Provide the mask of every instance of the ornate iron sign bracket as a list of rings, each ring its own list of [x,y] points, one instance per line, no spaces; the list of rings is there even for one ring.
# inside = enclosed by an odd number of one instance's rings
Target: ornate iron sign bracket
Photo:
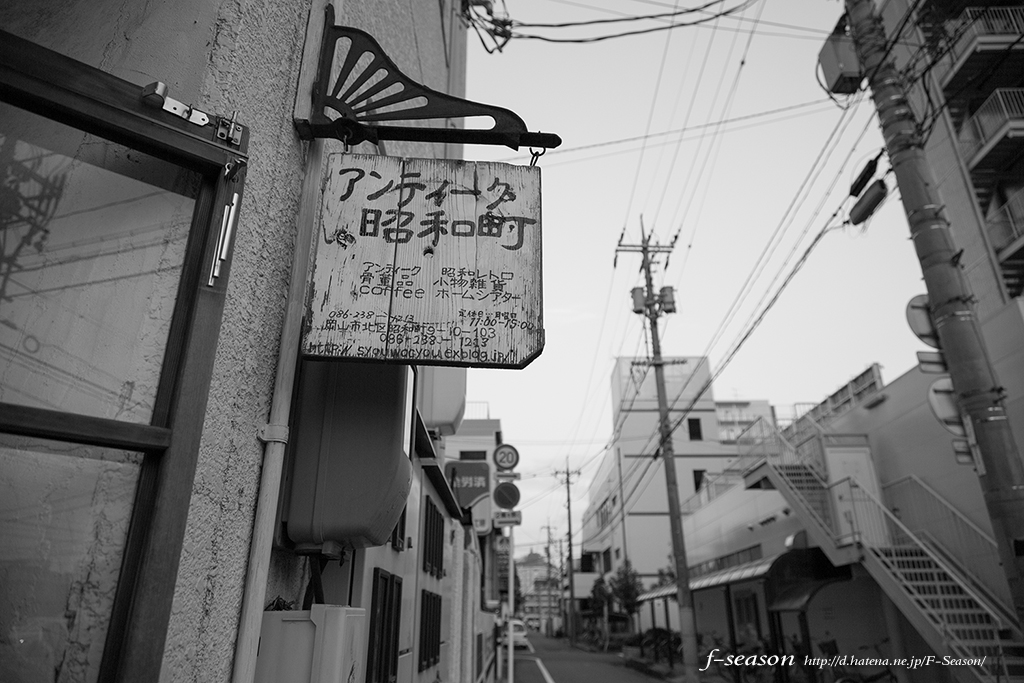
[[[522,119],[510,110],[465,100],[436,91],[415,82],[402,73],[372,36],[358,29],[334,25],[333,5],[328,4],[317,75],[312,94],[312,112],[308,121],[296,121],[296,128],[303,139],[331,137],[352,144],[390,140],[502,145],[518,150],[522,146],[553,149],[561,144],[561,138],[554,134],[528,131]],[[487,130],[452,128],[445,125],[445,119],[484,116],[492,118],[495,126]],[[349,44],[335,83],[330,83],[338,46],[341,41]],[[438,121],[441,127],[419,127],[395,125],[376,125],[384,121]],[[327,115],[328,109],[338,114],[335,119]]]

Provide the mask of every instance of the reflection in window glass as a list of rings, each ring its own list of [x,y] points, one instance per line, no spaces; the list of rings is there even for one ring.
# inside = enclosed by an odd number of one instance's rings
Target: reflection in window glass
[[[199,182],[195,173],[122,146],[0,103],[0,354],[0,401],[143,423],[150,421]]]
[[[40,440],[0,436],[0,559],[0,680],[28,683],[60,681],[96,681],[110,617],[142,455],[134,453]]]

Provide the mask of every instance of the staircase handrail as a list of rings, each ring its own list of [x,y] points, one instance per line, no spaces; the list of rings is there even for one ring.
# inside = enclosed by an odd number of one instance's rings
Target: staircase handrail
[[[807,471],[823,489],[828,489],[829,485],[823,474],[818,468],[818,464],[803,457],[794,445],[776,428],[771,428],[770,437],[777,440],[781,447],[779,452],[790,454],[795,463],[805,467]],[[804,507],[834,541],[836,538],[835,528],[818,514],[813,505],[808,504],[801,493],[789,480],[786,474],[777,469],[769,458],[765,458],[769,467],[773,467],[778,475],[800,500]]]
[[[776,474],[806,510],[838,547],[841,534],[838,529],[821,518],[800,491],[777,466],[790,458],[798,464],[803,464],[834,501],[833,490],[844,485],[851,490],[855,487],[865,494],[862,500],[873,506],[882,517],[904,540],[893,542],[893,547],[911,547],[927,556],[938,567],[968,596],[991,618],[993,632],[1006,628],[1007,622],[971,586],[967,585],[958,572],[889,511],[876,496],[859,484],[854,477],[846,477],[838,481],[829,483],[813,467],[809,466],[789,442],[775,430],[781,452],[774,458],[764,457],[765,462]],[[963,658],[972,658],[973,652],[951,629],[940,612],[915,600],[919,608],[941,634],[946,645],[951,651],[961,654]],[[865,521],[858,516],[858,503],[862,502],[851,497],[853,537],[864,557],[864,549],[874,547],[865,536]],[[906,590],[906,583],[902,576],[891,567],[881,555],[874,555],[878,562],[893,579]],[[993,645],[998,651],[1002,675],[1006,676],[1006,667],[1000,642],[995,638]],[[989,674],[982,669],[982,678],[988,678]],[[919,597],[916,593],[908,590],[910,596]]]
[[[925,552],[931,560],[941,567],[958,587],[973,598],[1001,629],[1007,626],[1005,620],[995,612],[981,596],[963,580],[952,566],[942,558],[916,535],[874,495],[858,483],[856,479],[852,476],[842,480],[849,479],[852,485],[856,485],[870,502],[874,504],[883,515],[887,521],[897,526],[906,538],[911,540],[916,547]],[[854,524],[857,518],[856,508],[854,508]]]
[[[901,534],[912,542],[910,546],[923,553],[933,562],[967,595],[974,600],[981,610],[988,614],[993,622],[991,628],[997,632],[1006,627],[1006,622],[973,588],[969,586],[949,564],[912,532],[882,504],[880,500],[869,491],[860,485],[854,477],[850,476],[836,482],[829,486],[838,486],[846,482],[851,489],[856,486],[864,495],[864,499],[872,503],[888,522],[896,527]],[[931,615],[930,619],[941,632],[948,647],[965,659],[972,659],[974,654],[970,648],[952,632],[949,625],[936,610],[917,603],[920,610]],[[876,547],[863,542],[864,534],[857,513],[857,506],[853,505],[854,534],[857,538],[859,547],[866,548]],[[906,585],[901,576],[888,567],[888,563],[876,555],[878,560],[898,583]],[[1005,676],[1005,660],[1003,656],[1001,643],[996,638],[992,643],[999,653],[999,660]],[[982,667],[986,679],[989,674]],[[970,664],[971,669],[980,668]],[[899,543],[905,547],[908,543]]]
[[[954,506],[915,474],[909,474],[905,476],[883,485],[883,489],[894,486],[908,480],[912,481],[933,496],[936,501],[942,505],[951,513],[972,529],[988,543],[992,545],[994,548],[998,548],[996,541],[984,530],[975,523],[962,512]]]
[[[932,540],[930,546],[938,548],[957,568],[963,577],[975,583],[988,598],[990,605],[1001,612],[1004,620],[1013,625],[1019,624],[1013,609],[1004,606],[1011,598],[1007,586],[999,584],[999,579],[1005,576],[997,569],[992,573],[985,572],[989,562],[998,563],[998,546],[985,530],[951,504],[917,475],[909,474],[884,485],[889,503],[894,505],[908,495],[912,498],[902,501],[921,514],[916,517],[922,526],[914,531],[920,536]],[[929,519],[938,520],[934,526],[939,536],[951,540],[949,545],[927,529]],[[960,554],[972,559],[965,561],[956,559],[957,554],[949,551],[954,546]],[[914,496],[913,489],[919,489],[925,500]],[[912,485],[907,494],[901,493],[907,483]],[[907,519],[903,524],[910,525],[913,520]],[[978,564],[979,558],[988,558]]]
[[[946,547],[928,531],[918,530],[917,534],[927,541],[929,547],[937,550],[952,565],[956,567],[960,576],[973,584],[980,593],[986,596],[987,604],[993,609],[999,612],[1003,618],[1003,622],[1019,638],[1024,638],[1024,634],[1019,627],[1016,617],[1007,610],[1001,603],[998,597],[990,593],[990,590],[981,579],[976,576],[970,569],[962,565],[956,555]]]

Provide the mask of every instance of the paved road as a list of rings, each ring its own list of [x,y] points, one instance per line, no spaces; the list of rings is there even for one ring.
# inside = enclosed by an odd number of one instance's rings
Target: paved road
[[[594,653],[570,647],[566,639],[548,638],[532,630],[528,637],[533,652],[521,648],[515,651],[514,683],[654,683],[657,679],[626,667],[618,653]]]

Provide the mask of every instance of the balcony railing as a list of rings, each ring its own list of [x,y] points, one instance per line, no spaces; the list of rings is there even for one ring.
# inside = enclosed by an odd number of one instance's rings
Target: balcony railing
[[[1000,208],[995,211],[987,221],[989,233],[994,249],[998,252],[1012,244],[1024,235],[1024,188],[1012,195]]]
[[[954,61],[971,48],[979,38],[1005,37],[1010,38],[1024,33],[1024,8],[1014,7],[973,7],[967,9],[955,20],[946,25],[946,34],[957,37],[951,51]]]
[[[1013,123],[1024,125],[1024,88],[1006,88],[996,90],[975,113],[965,125],[961,133],[960,149],[965,160],[970,165],[976,154],[990,141],[1000,134],[1007,125]]]

